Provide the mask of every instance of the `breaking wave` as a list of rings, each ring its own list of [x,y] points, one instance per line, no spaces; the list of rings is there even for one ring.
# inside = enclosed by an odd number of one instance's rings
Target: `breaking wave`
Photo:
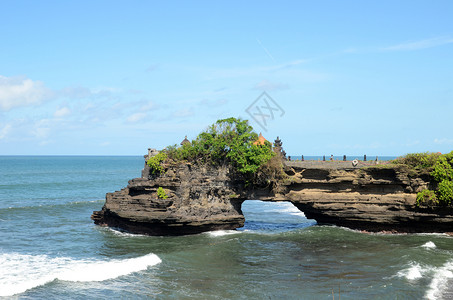
[[[431,299],[429,300],[439,299],[443,299],[442,295],[447,289],[449,285],[448,283],[453,279],[453,261],[449,261],[440,267],[423,266],[415,262],[411,262],[408,267],[398,272],[396,276],[405,278],[410,281],[416,281],[423,278],[426,278],[430,280],[430,283],[428,289],[425,294],[425,299]]]
[[[160,263],[161,259],[156,254],[150,254],[136,258],[122,259],[114,259],[105,261],[97,260],[76,260],[71,258],[63,257],[52,258],[45,255],[28,255],[13,253],[7,253],[5,254],[0,254],[0,263],[2,272],[0,274],[0,296],[10,296],[22,293],[28,290],[51,282],[55,280],[78,282],[103,281],[145,270],[150,267]]]
[[[448,283],[453,277],[453,261],[449,261],[441,267],[434,269],[433,276],[427,292],[425,296],[426,299],[441,299],[443,294],[448,287]]]
[[[433,242],[429,241],[428,242],[422,245],[421,247],[428,249],[435,249],[436,247],[436,246]]]

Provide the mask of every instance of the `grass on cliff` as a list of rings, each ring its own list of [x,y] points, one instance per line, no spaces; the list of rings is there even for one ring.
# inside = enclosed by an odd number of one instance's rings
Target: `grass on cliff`
[[[264,144],[256,143],[258,135],[249,124],[247,120],[243,120],[235,118],[220,119],[198,135],[196,139],[181,146],[170,146],[161,151],[158,158],[155,156],[148,160],[148,164],[153,174],[162,173],[162,162],[189,162],[199,164],[206,164],[214,166],[219,166],[230,165],[238,172],[243,175],[248,179],[253,179],[261,181],[265,178],[269,178],[281,173],[282,166],[281,160],[273,159],[276,155],[272,148],[272,144],[266,140]]]
[[[424,152],[426,153],[420,153],[408,154],[405,156],[395,159],[392,163],[398,165],[406,166],[411,170],[421,173],[429,174],[432,183],[435,188],[433,190],[425,189],[417,194],[417,206],[452,206],[453,198],[453,151],[447,154]]]

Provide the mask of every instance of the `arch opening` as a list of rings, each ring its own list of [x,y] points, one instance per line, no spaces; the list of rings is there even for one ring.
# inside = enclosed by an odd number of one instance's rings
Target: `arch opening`
[[[306,218],[303,212],[301,211],[289,201],[281,201],[275,202],[271,201],[251,200],[247,200],[242,203],[241,209],[245,219],[244,227],[237,229],[243,231],[250,231],[270,233],[278,233],[296,230],[305,228],[318,224],[315,220]]]

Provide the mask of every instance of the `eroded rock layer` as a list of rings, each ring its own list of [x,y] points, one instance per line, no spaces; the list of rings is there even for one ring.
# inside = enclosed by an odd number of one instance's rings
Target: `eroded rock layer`
[[[420,208],[416,206],[416,193],[428,187],[429,183],[429,176],[411,175],[403,168],[382,168],[376,167],[341,169],[305,168],[294,164],[289,171],[292,175],[283,192],[277,197],[290,200],[294,205],[304,212],[307,218],[314,219],[319,223],[325,223],[370,231],[413,232],[448,232],[453,231],[453,217],[451,209],[445,208],[434,209],[426,208]]]
[[[244,217],[241,210],[241,205],[244,199],[239,198],[234,189],[241,185],[236,183],[230,177],[230,171],[227,167],[215,168],[208,168],[201,166],[193,166],[189,164],[181,164],[166,168],[164,175],[156,176],[150,173],[149,167],[145,165],[141,178],[132,179],[126,188],[106,195],[106,201],[101,211],[93,213],[92,218],[96,224],[119,228],[130,232],[154,235],[178,235],[199,233],[212,230],[233,229],[242,227],[244,223]],[[163,188],[168,198],[158,197],[157,191],[159,187]]]
[[[231,229],[242,227],[244,223],[241,207],[243,201],[247,199],[270,201],[290,201],[310,219],[314,219],[319,223],[333,224],[366,231],[417,232],[453,232],[453,214],[450,208],[429,209],[416,207],[416,193],[429,186],[429,177],[425,175],[409,174],[405,169],[372,167],[362,168],[343,167],[327,168],[321,161],[319,166],[289,163],[285,166],[286,178],[275,184],[259,188],[245,185],[244,181],[228,167],[214,167],[186,164],[167,165],[164,174],[157,176],[152,174],[146,164],[141,177],[130,180],[128,186],[120,191],[106,194],[106,203],[101,210],[93,213],[92,218],[96,224],[120,228],[129,232],[153,235],[176,235],[191,234],[214,230]],[[168,197],[159,197],[157,191],[161,186]]]

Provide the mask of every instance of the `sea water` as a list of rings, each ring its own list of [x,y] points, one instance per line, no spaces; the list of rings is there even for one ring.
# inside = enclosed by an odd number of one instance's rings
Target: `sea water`
[[[453,296],[448,287],[453,277],[453,238],[442,234],[393,235],[364,233],[334,226],[318,226],[315,221],[306,219],[303,213],[287,202],[272,203],[257,201],[244,201],[243,210],[246,220],[245,226],[239,230],[210,232],[191,236],[173,237],[152,237],[130,234],[94,225],[90,218],[92,211],[101,209],[105,194],[125,187],[129,179],[139,176],[144,163],[143,157],[26,157],[2,156],[0,160],[0,297],[15,299],[286,299],[448,299]]]

